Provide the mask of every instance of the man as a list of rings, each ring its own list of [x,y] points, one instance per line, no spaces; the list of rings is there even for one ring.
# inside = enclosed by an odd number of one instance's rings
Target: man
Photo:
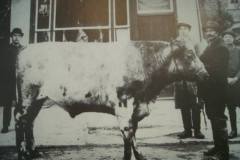
[[[184,131],[177,136],[182,139],[192,137],[192,129],[194,129],[194,137],[198,139],[202,139],[206,137],[201,133],[200,128],[201,121],[200,120],[200,108],[197,103],[197,97],[196,84],[193,82],[184,81],[180,81],[175,83],[175,106],[177,109],[181,109],[181,114],[183,123]],[[192,45],[192,47],[194,47],[192,39],[190,37],[191,25],[190,25],[186,23],[178,23],[177,28],[178,26],[178,36],[175,41],[183,41],[188,45]]]
[[[239,48],[236,47],[234,43],[235,38],[235,34],[234,33],[230,31],[227,31],[223,33],[223,39],[225,44],[229,51],[229,58],[228,77],[227,99],[227,106],[229,113],[231,127],[231,131],[229,135],[229,138],[233,138],[237,137],[237,125],[236,116],[237,118],[236,111],[236,107],[239,106],[240,90],[240,80],[239,82],[240,74],[240,52]]]
[[[4,53],[3,58],[3,73],[2,80],[3,84],[1,84],[2,89],[1,91],[2,93],[1,98],[4,105],[3,114],[3,127],[1,131],[2,133],[6,133],[9,131],[8,128],[10,124],[12,112],[11,108],[16,100],[16,58],[18,54],[23,48],[21,44],[21,40],[24,34],[20,28],[14,28],[12,32],[11,33],[11,38],[12,42],[6,52]]]
[[[228,49],[224,46],[222,41],[219,36],[219,24],[214,21],[208,21],[204,29],[205,35],[208,45],[204,52],[200,57],[206,68],[209,74],[209,79],[204,82],[199,83],[199,94],[205,102],[205,106],[207,115],[211,123],[214,145],[215,146],[206,152],[204,152],[204,156],[210,156],[220,160],[229,160],[229,148],[228,139],[227,124],[226,122],[227,118],[224,114],[226,101],[227,77],[228,71],[228,64],[229,54]]]

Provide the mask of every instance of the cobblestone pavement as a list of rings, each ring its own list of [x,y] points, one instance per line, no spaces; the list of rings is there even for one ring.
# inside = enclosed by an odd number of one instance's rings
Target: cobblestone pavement
[[[67,113],[57,106],[55,106],[49,109],[43,109],[40,113],[35,122],[35,126],[34,130],[36,139],[36,143],[44,157],[43,159],[77,160],[92,159],[112,159],[122,159],[123,153],[122,138],[118,128],[118,124],[115,117],[106,114],[94,113],[85,113],[73,119]],[[207,126],[205,126],[202,114],[202,132],[205,134],[206,138],[202,140],[199,140],[192,138],[182,140],[178,139],[176,135],[183,130],[180,112],[174,108],[174,104],[172,100],[162,100],[150,105],[151,112],[150,116],[146,118],[139,124],[139,128],[136,136],[141,150],[147,158],[147,159],[154,160],[162,159],[171,160],[185,159],[194,160],[202,159],[202,152],[208,148],[212,141],[210,125],[209,121],[207,121]],[[16,159],[14,123],[12,121],[9,134],[0,134],[0,160],[9,160]],[[234,160],[240,159],[240,137],[230,141],[231,159]],[[240,116],[238,116],[238,129],[240,126]],[[0,127],[2,127],[2,119],[0,119]],[[2,108],[0,108],[0,114],[2,114]],[[238,115],[240,113],[238,108]]]

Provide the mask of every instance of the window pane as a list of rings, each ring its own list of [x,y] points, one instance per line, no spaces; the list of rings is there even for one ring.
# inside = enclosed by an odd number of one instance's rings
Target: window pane
[[[88,42],[88,36],[84,30],[80,29],[78,30],[68,30],[64,31],[64,37],[65,41],[80,42]]]
[[[86,26],[95,26],[108,25],[108,0],[56,0],[57,4],[56,9],[56,27],[67,27]]]
[[[55,40],[56,42],[60,42],[64,41],[63,35],[63,31],[55,31]]]
[[[38,20],[38,29],[48,28],[49,26],[49,22],[50,6],[50,0],[39,0],[38,3],[38,8],[37,12],[38,16],[37,22]]]
[[[115,0],[115,4],[116,18],[116,25],[127,25],[127,3],[126,1],[128,0]]]
[[[47,32],[38,32],[37,35],[37,42],[44,42],[49,41],[49,33]]]
[[[109,42],[109,30],[105,29],[106,30],[87,30],[85,31],[88,36],[88,41],[91,42]]]

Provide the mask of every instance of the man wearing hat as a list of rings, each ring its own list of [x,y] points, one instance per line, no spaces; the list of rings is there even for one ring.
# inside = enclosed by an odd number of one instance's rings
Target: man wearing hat
[[[231,127],[231,131],[229,135],[229,138],[233,138],[237,137],[237,124],[236,106],[239,106],[240,90],[240,80],[239,82],[240,74],[240,52],[239,48],[235,46],[234,42],[235,38],[235,34],[231,31],[225,31],[223,34],[223,39],[225,44],[229,51],[229,60],[228,75],[228,79],[227,98],[227,106],[229,113]]]
[[[178,134],[178,137],[182,139],[187,138],[193,137],[192,130],[194,130],[194,137],[198,139],[203,139],[205,136],[201,133],[200,120],[200,109],[201,109],[197,103],[197,90],[196,84],[195,82],[183,81],[178,81],[180,82],[175,82],[175,90],[174,94],[175,98],[175,106],[176,108],[181,110],[181,114],[182,118],[184,131],[182,133]],[[191,26],[190,24],[184,22],[180,22],[177,26],[178,30],[178,36],[175,41],[184,41],[184,42],[187,46],[192,47],[196,52],[194,44],[190,36]]]
[[[15,101],[16,101],[16,58],[18,54],[23,48],[21,44],[21,40],[24,34],[20,28],[14,28],[11,33],[11,38],[12,42],[9,46],[7,51],[3,53],[3,60],[2,58],[3,68],[1,90],[1,97],[0,97],[2,105],[4,105],[3,114],[3,127],[1,131],[2,133],[6,133],[8,132],[8,128],[10,124],[12,111],[11,107],[13,106]]]
[[[223,42],[219,36],[219,24],[214,21],[208,21],[204,29],[205,37],[207,41],[208,45],[200,57],[205,66],[205,67],[209,74],[209,79],[203,82],[199,82],[199,94],[205,102],[205,106],[207,115],[211,123],[213,137],[214,147],[206,152],[204,152],[204,156],[210,156],[215,158],[219,160],[229,160],[229,148],[228,139],[227,122],[226,124],[227,118],[224,113],[225,109],[227,88],[228,66],[229,53],[228,49],[224,46]]]

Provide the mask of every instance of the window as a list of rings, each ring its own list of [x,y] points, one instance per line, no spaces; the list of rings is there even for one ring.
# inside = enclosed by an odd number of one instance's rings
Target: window
[[[34,42],[53,41],[78,41],[80,33],[88,37],[84,39],[90,42],[96,41],[105,42],[116,41],[123,38],[127,38],[130,39],[129,27],[129,0],[36,0],[35,9],[35,23],[34,38]]]
[[[50,35],[50,29],[51,23],[50,19],[51,15],[51,8],[52,0],[38,0],[36,3],[35,21],[35,41],[38,42],[49,41]]]
[[[231,0],[231,3],[238,3],[238,0]]]
[[[139,15],[151,15],[162,14],[166,14],[173,13],[173,1],[171,0],[137,0],[137,11]]]
[[[240,5],[239,0],[228,0],[228,9],[239,9],[240,7]]]

